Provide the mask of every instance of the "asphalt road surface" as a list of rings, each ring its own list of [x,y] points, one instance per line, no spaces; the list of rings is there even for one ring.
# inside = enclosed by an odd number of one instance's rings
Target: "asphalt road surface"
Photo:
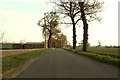
[[[118,69],[116,67],[106,64],[100,63],[87,57],[78,55],[74,53],[60,49],[56,49],[52,50],[43,54],[34,62],[25,70],[15,77],[18,78],[118,78]]]

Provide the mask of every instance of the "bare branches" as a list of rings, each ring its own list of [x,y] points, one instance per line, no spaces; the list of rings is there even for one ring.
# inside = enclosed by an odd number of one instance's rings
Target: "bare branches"
[[[72,19],[73,21],[73,19],[76,20],[75,19],[80,12],[79,7],[77,4],[78,3],[72,2],[69,1],[69,0],[65,2],[64,2],[61,0],[59,1],[61,2],[52,2],[59,7],[59,11],[61,14],[61,11],[63,15],[64,14],[66,16],[71,18],[71,21],[72,23],[67,22],[63,22],[66,24],[73,24]],[[77,23],[80,19],[77,19],[79,20],[74,21],[75,23],[76,25]],[[62,23],[62,24],[63,24],[64,23]]]
[[[100,21],[102,19],[96,15],[98,14],[98,13],[102,11],[102,5],[105,3],[101,2],[96,1],[98,0],[93,0],[93,2],[86,2],[88,3],[84,4],[84,8],[86,16],[89,16],[88,21],[90,21],[90,22],[95,20]]]
[[[77,11],[74,15],[74,17],[81,12],[79,11]]]
[[[98,12],[101,12],[102,10],[102,4],[104,3],[99,2],[96,0],[84,0],[83,2],[74,2],[70,0],[63,2],[62,1],[62,0],[59,1],[61,2],[55,2],[54,1],[55,5],[56,3],[62,13],[63,14],[68,17],[70,17],[73,27],[73,49],[75,49],[76,43],[76,25],[79,25],[77,23],[81,20],[85,23],[87,23],[83,26],[86,26],[86,24],[88,28],[87,20],[88,21],[90,22],[96,20],[100,21],[101,19],[101,18],[97,16]],[[67,23],[69,23],[68,21]],[[82,3],[82,6],[81,4]]]
[[[4,41],[4,37],[5,33],[3,32],[2,34],[1,32],[0,41],[2,44]]]
[[[77,24],[79,20],[80,22],[81,18],[80,18],[76,20],[75,24]]]
[[[84,7],[86,18],[88,15],[88,19],[86,20],[90,21],[94,21],[95,20],[99,21],[102,19],[100,17],[96,16],[94,15],[96,15],[100,12],[102,11],[102,5],[105,3],[101,2],[97,1],[99,0],[84,0]],[[56,5],[57,5],[62,13],[63,14],[67,15],[66,16],[74,18],[75,17],[79,17],[75,15],[81,14],[80,13],[81,11],[80,12],[80,8],[77,2],[70,2],[70,0],[63,2],[65,1],[60,0],[59,2],[52,2]],[[80,19],[76,21],[77,23]],[[78,15],[80,16],[82,15]]]

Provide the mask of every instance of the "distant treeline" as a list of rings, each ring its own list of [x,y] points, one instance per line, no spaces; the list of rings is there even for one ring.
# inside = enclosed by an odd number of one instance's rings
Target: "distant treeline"
[[[110,46],[112,45],[108,46],[102,46],[96,45],[98,46],[92,46],[88,45],[87,47],[89,47],[100,48],[100,47],[103,48],[120,48],[120,46]],[[83,47],[80,45],[78,46],[76,47]],[[72,47],[70,44],[68,47]]]
[[[107,48],[120,48],[120,46],[104,46]]]
[[[120,48],[120,46],[89,46],[92,47],[96,47],[94,48],[102,47],[105,48],[103,47],[108,48]]]

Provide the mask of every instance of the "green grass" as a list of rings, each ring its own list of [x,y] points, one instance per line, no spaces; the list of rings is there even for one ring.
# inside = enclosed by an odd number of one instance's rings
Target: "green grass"
[[[38,57],[39,56],[44,52],[48,50],[47,48],[47,50],[43,49],[39,49],[41,50],[36,50],[34,51],[21,54],[14,55],[10,56],[2,57],[2,66],[3,70],[2,68],[3,73],[13,68],[15,68],[22,64],[24,64],[26,60],[28,60],[32,58]]]
[[[92,47],[88,48],[88,51],[99,53],[112,54],[118,54],[118,49],[120,48],[109,48],[101,47],[97,47],[95,48]]]
[[[114,58],[120,58],[120,54],[118,52],[118,48],[104,48],[100,47],[102,48],[88,48],[88,52],[97,53],[95,54],[103,55],[110,56]]]
[[[115,54],[117,53],[114,54],[106,52],[108,51],[101,53],[103,52],[99,52],[96,50],[93,51],[95,52],[90,51],[86,52],[83,52],[81,49],[77,48],[78,49],[73,50],[75,49],[64,49],[75,53],[76,53],[80,55],[86,56],[96,60],[100,62],[107,63],[117,67],[120,68],[120,63],[119,65],[120,61],[120,54]],[[105,51],[103,50],[101,49],[101,51]],[[96,53],[96,51],[97,51],[97,52]]]

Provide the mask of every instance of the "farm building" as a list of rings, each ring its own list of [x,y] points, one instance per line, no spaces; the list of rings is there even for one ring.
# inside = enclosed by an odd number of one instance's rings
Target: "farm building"
[[[44,42],[39,43],[41,42],[27,42],[23,44],[21,43],[0,43],[0,49],[29,49],[40,48],[44,48]]]
[[[23,45],[23,48],[27,49],[40,48],[44,48],[44,42],[40,43],[36,42],[27,42],[27,43]]]

